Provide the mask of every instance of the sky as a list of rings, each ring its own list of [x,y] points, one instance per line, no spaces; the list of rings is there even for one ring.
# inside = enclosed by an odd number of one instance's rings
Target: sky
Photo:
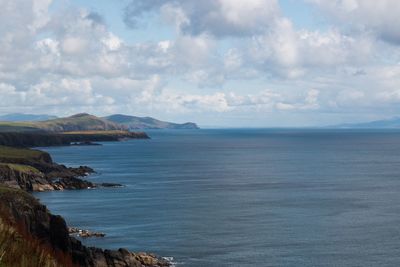
[[[160,119],[179,122],[193,121],[202,126],[217,127],[285,127],[320,126],[397,117],[400,110],[400,0],[142,0],[0,0],[0,110],[0,114],[15,112],[64,116],[85,112],[101,116],[117,113],[141,116],[152,116]]]

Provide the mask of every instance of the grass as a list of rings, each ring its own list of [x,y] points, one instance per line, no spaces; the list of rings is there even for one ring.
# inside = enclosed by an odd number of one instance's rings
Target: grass
[[[0,120],[0,132],[32,132],[41,131],[34,123],[30,122],[1,122]]]
[[[70,135],[76,135],[74,134],[83,135],[120,135],[129,134],[129,131],[117,130],[111,130],[107,131],[76,131],[64,132],[61,134]]]
[[[40,171],[33,167],[28,165],[17,164],[7,163],[0,163],[0,166],[6,166],[13,170],[24,173],[29,173],[40,174]]]
[[[14,158],[33,159],[39,159],[43,154],[44,153],[38,150],[30,149],[15,148],[6,146],[0,146],[0,158],[11,158],[16,159]]]
[[[18,189],[11,188],[6,186],[0,185],[0,205],[1,203],[1,202],[5,202],[10,201],[14,199],[18,201],[24,202],[28,202],[35,201],[37,200],[30,194],[29,193],[22,190]],[[2,218],[1,215],[0,218]],[[1,208],[0,210],[1,212]]]
[[[49,246],[44,244],[26,231],[26,226],[22,223],[13,222],[10,218],[10,213],[6,207],[0,205],[0,267],[42,267],[73,266],[71,259],[67,256],[61,253],[57,253]],[[34,201],[30,195],[24,191],[0,186],[0,195],[2,199],[2,203],[11,198],[15,201],[20,201],[27,203],[26,201]]]
[[[0,121],[0,126],[17,127],[34,127],[35,125],[35,123],[33,122],[14,122],[4,121]]]
[[[68,267],[73,266],[72,262],[69,256],[59,252],[57,253],[49,246],[44,244],[39,240],[31,235],[26,230],[26,225],[11,220],[10,212],[7,208],[8,204],[4,205],[10,201],[25,203],[32,203],[36,200],[29,194],[21,190],[0,186],[0,254],[0,267]]]
[[[122,126],[117,124],[95,116],[83,113],[69,117],[54,119],[45,121],[25,122],[0,122],[0,132],[14,132],[39,131],[62,132],[76,129],[79,130],[94,130],[94,131],[106,129],[121,129]]]
[[[41,247],[39,242],[34,240],[33,238],[30,239],[24,238],[24,236],[20,234],[16,228],[10,224],[6,223],[3,219],[0,219],[0,267],[15,267],[19,266],[24,267],[53,267],[59,266],[57,261],[54,256],[50,254],[47,250]]]

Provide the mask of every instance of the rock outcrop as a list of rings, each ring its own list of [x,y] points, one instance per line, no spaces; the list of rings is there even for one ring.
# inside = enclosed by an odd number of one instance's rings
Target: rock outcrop
[[[34,147],[57,146],[66,146],[79,144],[84,145],[94,144],[91,142],[100,142],[117,141],[125,139],[148,139],[149,137],[146,133],[142,132],[114,131],[104,132],[99,131],[97,132],[86,132],[64,133],[38,132],[0,132],[0,145],[18,147]]]
[[[27,191],[69,190],[78,189],[85,189],[97,187],[97,185],[89,181],[84,180],[80,178],[95,172],[92,168],[85,166],[81,166],[77,168],[72,168],[53,162],[51,156],[47,153],[42,151],[30,149],[22,149],[0,146],[0,183],[7,185],[11,187],[21,189]]]
[[[50,172],[46,173],[38,171],[27,171],[18,169],[19,165],[9,164],[0,164],[0,183],[10,187],[20,189],[31,192],[32,191],[39,191],[64,190],[87,189],[97,187],[94,183],[78,178],[87,174],[87,167],[72,168],[60,167],[62,169],[55,171],[52,167]]]
[[[84,238],[95,237],[104,237],[105,235],[105,233],[92,231],[84,229],[80,229],[75,227],[69,227],[68,229],[69,233],[71,236],[75,236]]]
[[[5,258],[9,257],[8,262],[17,264],[3,266],[18,266],[18,258],[24,251],[19,244],[30,244],[28,247],[32,254],[36,255],[41,261],[32,266],[70,266],[72,261],[76,266],[89,267],[156,267],[171,266],[167,260],[148,253],[133,253],[124,249],[114,250],[105,250],[93,247],[86,247],[77,239],[71,236],[65,221],[61,216],[51,214],[44,205],[27,192],[36,191],[74,189],[83,189],[99,186],[81,178],[93,172],[93,169],[86,166],[81,166],[77,168],[70,168],[53,162],[49,154],[43,151],[0,146],[0,231],[5,239],[1,239],[0,254],[8,252],[3,245],[3,241],[7,244],[12,243],[16,249],[13,254],[8,253]],[[98,185],[108,187],[120,186],[119,184],[106,183]],[[32,261],[31,254],[25,252],[24,260]],[[15,236],[17,236],[20,243],[16,243]]]
[[[73,263],[79,266],[88,267],[133,267],[154,266],[154,267],[171,266],[168,261],[152,254],[144,253],[136,253],[130,252],[124,249],[114,250],[105,250],[97,248],[84,246],[79,240],[69,236],[69,232],[64,219],[60,216],[51,214],[44,205],[40,203],[32,196],[24,191],[0,186],[0,207],[2,211],[2,215],[6,214],[8,220],[21,227],[30,235],[37,240],[40,240],[43,247],[51,247],[56,255],[62,254],[71,257]]]

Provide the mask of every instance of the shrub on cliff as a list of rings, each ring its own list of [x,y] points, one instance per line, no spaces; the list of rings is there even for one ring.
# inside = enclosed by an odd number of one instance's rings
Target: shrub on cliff
[[[53,248],[27,232],[26,225],[22,222],[13,221],[10,212],[9,207],[5,207],[6,203],[1,201],[0,208],[0,267],[7,267],[67,267],[74,266],[69,256],[59,251],[56,252]],[[16,190],[3,187],[0,187],[0,193],[3,195],[10,195],[17,201],[27,201],[32,197],[20,190]]]

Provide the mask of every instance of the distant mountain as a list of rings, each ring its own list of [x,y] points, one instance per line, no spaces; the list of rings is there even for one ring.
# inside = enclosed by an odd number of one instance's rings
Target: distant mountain
[[[180,124],[176,123],[167,122],[158,120],[151,117],[140,117],[118,114],[108,116],[103,119],[126,126],[129,130],[142,129],[200,129],[195,123],[189,122]]]
[[[59,118],[50,120],[33,122],[0,122],[0,131],[33,131],[38,130],[56,132],[86,131],[103,131],[120,130],[124,130],[128,129],[125,126],[85,113],[81,113],[69,117],[63,118]]]
[[[57,132],[78,131],[97,131],[122,130],[126,129],[126,128],[118,124],[96,116],[85,113],[81,113],[68,117],[64,118],[60,118],[37,123],[38,127],[45,130]]]
[[[12,121],[16,122],[31,121],[43,121],[47,120],[56,119],[57,117],[55,116],[43,114],[31,114],[15,113],[11,113],[13,114],[8,114],[0,116],[0,121]]]
[[[391,128],[395,129],[396,128],[400,128],[400,118],[394,118],[390,119],[384,120],[379,120],[368,122],[362,123],[358,123],[350,124],[352,123],[337,125],[333,127],[335,128],[351,128],[364,129],[383,128],[389,129]]]
[[[191,122],[181,124],[162,121],[149,117],[137,117],[117,114],[102,118],[85,113],[81,113],[69,117],[44,120],[39,120],[39,117],[33,117],[37,115],[28,116],[28,114],[18,114],[18,116],[9,116],[2,120],[0,118],[0,132],[19,132],[36,131],[59,132],[84,131],[105,131],[122,130],[153,129],[198,129],[198,126],[194,123],[189,123]],[[16,119],[13,121],[9,121],[12,119]]]

